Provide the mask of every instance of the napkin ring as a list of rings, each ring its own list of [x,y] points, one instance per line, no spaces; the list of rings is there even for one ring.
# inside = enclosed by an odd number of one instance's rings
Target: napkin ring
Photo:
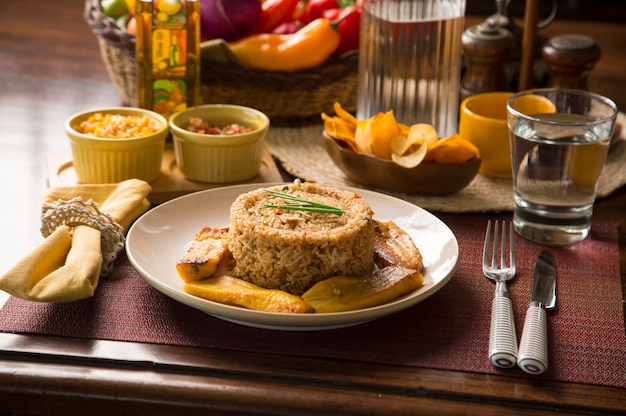
[[[117,256],[124,246],[125,242],[124,229],[114,221],[110,215],[99,210],[97,204],[91,199],[85,202],[80,196],[66,201],[60,199],[53,203],[44,203],[42,209],[42,221],[41,232],[44,237],[47,237],[55,231],[59,226],[64,225],[72,227],[80,225],[85,225],[100,231],[101,237],[102,264],[101,275],[104,276],[110,273],[113,269],[113,264]]]

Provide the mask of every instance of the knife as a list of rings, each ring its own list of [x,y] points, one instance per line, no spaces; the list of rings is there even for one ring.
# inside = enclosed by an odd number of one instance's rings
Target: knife
[[[553,309],[556,304],[556,266],[550,250],[545,250],[538,256],[533,279],[531,300],[527,311],[518,356],[518,366],[527,373],[537,375],[544,373],[548,367],[547,322],[546,309]]]

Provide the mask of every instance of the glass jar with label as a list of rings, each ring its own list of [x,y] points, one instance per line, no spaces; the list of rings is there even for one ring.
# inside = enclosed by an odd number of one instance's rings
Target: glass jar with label
[[[136,42],[138,101],[140,107],[150,109],[166,117],[183,109],[199,104],[200,88],[200,25],[199,0],[138,0],[136,4],[137,28]]]

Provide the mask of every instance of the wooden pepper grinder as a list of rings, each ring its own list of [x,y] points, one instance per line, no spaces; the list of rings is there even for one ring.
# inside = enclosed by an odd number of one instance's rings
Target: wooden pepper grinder
[[[461,99],[477,93],[491,91],[504,91],[508,89],[503,65],[514,45],[514,39],[512,33],[508,30],[489,21],[469,27],[465,30],[462,36],[462,44],[467,66],[461,82]]]
[[[587,90],[588,86],[587,79],[590,72],[601,56],[601,50],[595,42],[593,38],[585,35],[575,34],[562,34],[554,37],[548,40],[542,49],[542,56],[549,69],[549,86],[556,87]]]

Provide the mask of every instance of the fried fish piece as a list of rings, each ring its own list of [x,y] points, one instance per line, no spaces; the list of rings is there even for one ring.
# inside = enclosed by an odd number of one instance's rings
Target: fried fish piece
[[[228,231],[228,227],[220,228],[203,227],[196,235],[192,243],[186,252],[178,261],[176,265],[176,269],[180,277],[186,282],[196,281],[210,276],[227,273],[234,265],[234,261],[228,247],[227,241]]]
[[[293,295],[281,290],[271,289],[265,289],[244,280],[226,275],[222,275],[188,283],[183,287],[185,292],[198,297],[216,302],[269,312],[294,313],[310,313],[314,312],[314,308],[307,304],[301,297]]]
[[[381,268],[393,265],[403,266],[403,267],[416,270],[421,272],[423,268],[423,261],[422,256],[409,234],[396,225],[393,221],[379,221],[375,220],[375,238],[374,249],[375,263]]]
[[[314,308],[317,313],[327,313],[348,311],[381,305],[386,303],[419,287],[423,284],[423,276],[419,271],[399,266],[389,266],[377,270],[370,276],[361,277],[345,276],[334,276],[319,282],[302,295],[302,299]]]

